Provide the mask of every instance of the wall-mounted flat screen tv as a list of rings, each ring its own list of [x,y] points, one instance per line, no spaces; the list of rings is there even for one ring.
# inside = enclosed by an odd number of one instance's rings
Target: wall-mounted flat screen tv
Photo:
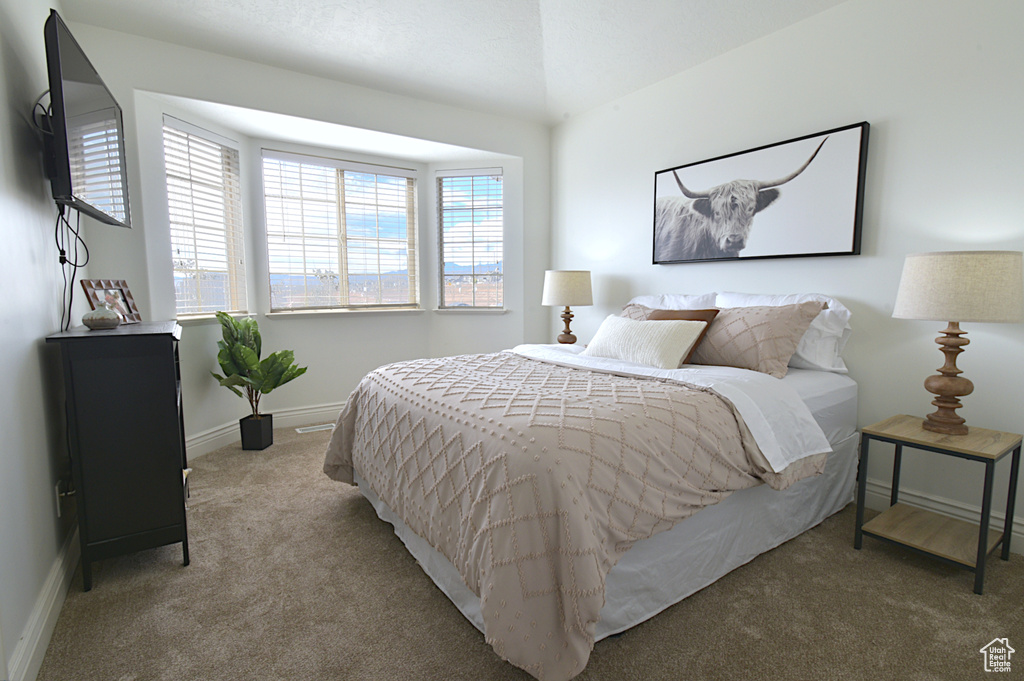
[[[57,203],[69,206],[104,223],[131,227],[128,194],[122,111],[89,60],[56,11],[52,10],[44,28],[50,92],[50,108],[46,122],[50,134],[43,135],[46,140],[47,171],[50,178],[53,198]]]

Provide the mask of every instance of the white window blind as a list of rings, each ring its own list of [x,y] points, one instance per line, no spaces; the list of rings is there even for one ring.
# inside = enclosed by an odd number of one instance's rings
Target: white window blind
[[[417,306],[415,177],[413,171],[299,156],[264,150],[263,164],[268,254],[272,311],[304,309]]]
[[[77,197],[122,222],[127,222],[125,188],[121,182],[121,167],[123,151],[120,147],[118,129],[118,110],[112,108],[92,112],[88,115],[76,117],[68,122],[69,163],[73,189]]]
[[[439,308],[463,307],[498,308],[503,307],[503,198],[502,173],[501,168],[442,172],[438,174],[438,200],[441,276]]]
[[[171,125],[165,118],[164,143],[176,307],[178,315],[210,314],[217,311],[247,312],[245,263],[240,191],[239,155],[236,149]]]

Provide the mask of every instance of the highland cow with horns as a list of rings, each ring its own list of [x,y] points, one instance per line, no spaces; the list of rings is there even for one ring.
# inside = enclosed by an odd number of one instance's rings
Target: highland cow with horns
[[[664,262],[738,257],[748,239],[754,215],[771,205],[780,195],[778,187],[796,178],[809,166],[827,139],[826,137],[802,166],[791,174],[773,181],[733,180],[703,192],[692,191],[684,185],[674,170],[673,174],[683,196],[662,196],[657,199],[655,207],[655,262]]]

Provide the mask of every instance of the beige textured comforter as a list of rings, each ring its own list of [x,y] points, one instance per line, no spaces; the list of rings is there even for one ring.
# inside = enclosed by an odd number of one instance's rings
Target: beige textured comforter
[[[813,456],[774,474],[731,405],[712,391],[654,379],[637,379],[557,366],[506,353],[410,361],[383,367],[367,375],[348,399],[327,451],[324,469],[331,478],[352,484],[354,468],[412,530],[426,539],[456,567],[468,587],[480,597],[486,639],[499,655],[540,679],[567,680],[582,671],[592,650],[594,626],[604,602],[604,576],[633,542],[666,529],[734,491],[766,482],[777,489],[822,470],[824,455]]]

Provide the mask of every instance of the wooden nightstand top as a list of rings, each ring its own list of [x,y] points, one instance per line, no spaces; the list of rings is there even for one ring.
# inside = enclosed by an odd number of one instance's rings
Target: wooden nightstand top
[[[991,430],[970,426],[968,435],[947,435],[925,430],[922,426],[923,418],[905,415],[898,415],[863,428],[862,432],[872,436],[895,439],[910,445],[916,444],[985,458],[998,459],[1022,443],[1022,434]]]

